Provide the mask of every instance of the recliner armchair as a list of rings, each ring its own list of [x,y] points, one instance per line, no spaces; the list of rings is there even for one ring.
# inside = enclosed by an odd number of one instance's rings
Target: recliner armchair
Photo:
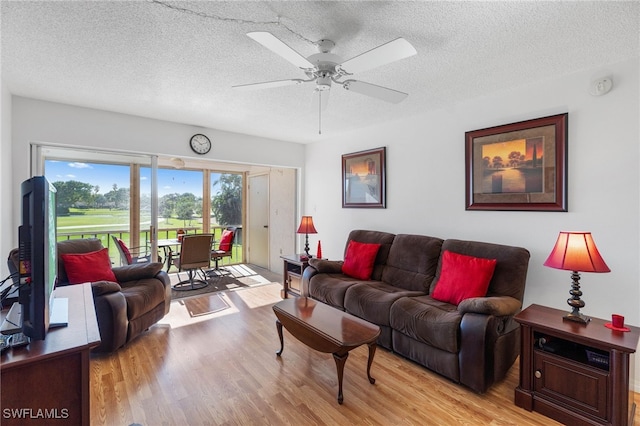
[[[118,282],[98,281],[91,283],[97,320],[102,342],[91,351],[95,352],[113,352],[138,336],[169,313],[171,298],[171,289],[169,276],[162,268],[162,263],[146,263],[113,267],[112,270]],[[90,239],[75,239],[58,242],[58,286],[70,285],[61,255],[95,252],[104,248],[100,240],[92,238]],[[18,251],[14,248],[9,257],[10,269],[18,267]]]

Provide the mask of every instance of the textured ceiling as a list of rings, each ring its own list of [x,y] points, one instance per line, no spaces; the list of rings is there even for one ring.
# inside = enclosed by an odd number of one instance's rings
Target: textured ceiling
[[[2,78],[11,94],[303,143],[320,140],[388,120],[392,120],[499,91],[639,56],[640,2],[317,2],[253,2],[171,1],[167,4],[199,13],[187,13],[149,1],[1,1]],[[333,86],[328,108],[322,115],[323,134],[318,136],[318,111],[311,108],[312,84],[251,91],[233,90],[232,85],[304,77],[299,69],[246,36],[249,31],[269,31],[306,57],[318,51],[308,40],[332,39],[336,44],[333,52],[346,60],[400,36],[408,40],[418,50],[418,55],[353,76],[359,80],[409,93],[409,97],[400,104],[390,104]],[[257,22],[279,19],[294,32],[277,25]]]

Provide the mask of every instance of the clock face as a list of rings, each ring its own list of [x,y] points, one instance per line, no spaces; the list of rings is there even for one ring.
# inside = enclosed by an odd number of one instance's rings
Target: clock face
[[[195,134],[190,140],[190,146],[193,151],[198,154],[204,154],[208,153],[211,149],[212,145],[208,137],[202,134]]]

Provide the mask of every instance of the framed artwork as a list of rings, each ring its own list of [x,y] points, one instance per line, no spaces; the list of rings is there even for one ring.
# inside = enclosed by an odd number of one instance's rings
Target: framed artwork
[[[568,114],[564,113],[465,133],[466,145],[466,210],[567,211],[567,126]]]
[[[386,208],[385,160],[386,148],[383,147],[365,151],[342,155],[342,208],[352,207],[361,208]]]

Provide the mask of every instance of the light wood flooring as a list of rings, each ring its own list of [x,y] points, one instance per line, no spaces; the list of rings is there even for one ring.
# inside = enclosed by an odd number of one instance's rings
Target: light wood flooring
[[[332,355],[317,353],[296,340],[286,330],[284,351],[280,359],[274,354],[279,347],[272,305],[280,300],[280,287],[278,283],[216,295],[204,295],[190,301],[197,306],[198,316],[183,301],[173,301],[169,315],[127,346],[112,354],[91,356],[91,425],[98,425],[326,425],[553,425],[557,423],[541,415],[518,408],[513,404],[514,390],[518,382],[518,363],[514,365],[507,378],[483,395],[479,395],[382,348],[378,348],[371,372],[377,383],[371,385],[366,377],[367,346],[352,350],[345,367],[343,406],[336,403],[337,381],[335,364]],[[640,419],[637,412],[636,425]]]

